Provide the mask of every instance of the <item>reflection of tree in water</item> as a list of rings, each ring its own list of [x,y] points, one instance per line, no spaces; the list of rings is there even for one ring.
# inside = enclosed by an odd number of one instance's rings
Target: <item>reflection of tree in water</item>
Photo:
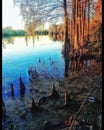
[[[2,41],[2,47],[5,48],[6,48],[6,45],[9,44],[14,44],[14,37],[5,37],[7,38],[3,38]]]
[[[35,23],[34,22],[30,23],[32,22],[29,23],[28,20],[25,24],[24,31],[25,29],[25,36],[26,46],[28,46],[28,42],[30,38],[31,36],[33,41],[33,46],[34,48],[35,37],[34,33]]]

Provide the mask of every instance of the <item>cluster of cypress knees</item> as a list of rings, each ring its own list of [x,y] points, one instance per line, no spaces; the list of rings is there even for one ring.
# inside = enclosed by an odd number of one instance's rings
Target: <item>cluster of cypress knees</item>
[[[40,105],[44,104],[47,99],[54,99],[52,98],[56,99],[60,97],[60,96],[58,92],[55,87],[55,83],[53,83],[53,88],[51,94],[49,96],[43,97],[39,100],[38,104],[35,103],[34,98],[30,99],[32,100],[32,104],[31,108],[30,108],[32,113],[40,112],[44,110],[44,108],[40,107]],[[65,91],[65,95],[64,100],[65,98],[64,105],[59,108],[63,108],[69,106],[70,98],[70,96],[67,91]],[[19,78],[20,84],[20,93],[21,97],[23,97],[25,93],[25,89],[26,89],[23,82],[21,77]],[[5,121],[6,119],[6,109],[3,99],[2,101],[2,120]],[[14,99],[14,90],[12,82],[10,85],[11,91],[11,95]]]

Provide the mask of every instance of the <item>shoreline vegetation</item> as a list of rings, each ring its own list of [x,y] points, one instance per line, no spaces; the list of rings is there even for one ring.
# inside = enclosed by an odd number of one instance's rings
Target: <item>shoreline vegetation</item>
[[[19,30],[7,29],[3,29],[2,32],[2,36],[3,38],[15,36],[25,36],[26,33],[25,30],[21,30],[17,29]],[[48,30],[44,30],[42,31],[35,31],[34,35],[48,35]]]
[[[101,62],[99,63],[95,61],[97,60],[91,60],[91,62],[90,66],[88,66],[84,65],[81,69],[80,71],[69,71],[69,76],[66,78],[55,81],[51,80],[52,79],[42,80],[36,80],[28,85],[30,92],[23,97],[15,98],[10,97],[8,98],[4,101],[6,112],[6,118],[2,125],[2,130],[7,130],[8,128],[11,130],[65,130],[69,130],[69,127],[71,130],[75,130],[75,127],[79,125],[80,121],[86,128],[90,128],[91,126],[96,130],[96,127],[100,129],[101,125],[101,121],[99,117],[100,115],[101,117],[102,107],[102,102],[101,104],[102,99],[101,94],[102,96],[102,69]],[[96,100],[94,102],[86,100],[88,96],[94,96]],[[95,110],[96,107],[96,112]],[[84,121],[81,120],[83,119]]]

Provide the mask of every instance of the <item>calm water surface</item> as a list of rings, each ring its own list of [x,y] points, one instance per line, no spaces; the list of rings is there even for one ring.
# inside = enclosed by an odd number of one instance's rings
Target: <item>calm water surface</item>
[[[14,44],[10,43],[12,41],[9,41],[9,44],[5,45],[5,49],[3,46],[2,51],[2,94],[3,98],[10,96],[10,83],[13,83],[14,87],[15,96],[18,97],[19,95],[19,77],[21,76],[26,87],[28,86],[29,81],[28,70],[30,66],[36,67],[37,71],[40,72],[44,71],[44,73],[52,74],[54,78],[54,76],[58,76],[58,78],[62,78],[64,75],[64,60],[61,53],[62,45],[64,43],[57,41],[53,41],[47,36],[42,36],[38,39],[40,40],[36,39],[35,40],[34,46],[31,38],[28,42],[28,45],[26,44],[25,39],[24,37],[15,37],[14,40]],[[51,65],[51,62],[55,63]],[[26,92],[28,92],[28,89],[26,89]],[[40,58],[40,63],[39,61]]]

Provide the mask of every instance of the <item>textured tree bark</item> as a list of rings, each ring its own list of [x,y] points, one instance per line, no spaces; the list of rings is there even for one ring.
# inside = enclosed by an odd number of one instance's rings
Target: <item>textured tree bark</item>
[[[68,38],[68,20],[67,9],[67,5],[66,0],[64,0],[64,18],[65,22],[64,20],[65,24],[65,35],[64,48],[64,53],[65,67],[65,77],[69,76],[68,75],[69,62],[69,58],[70,46],[70,40]]]

